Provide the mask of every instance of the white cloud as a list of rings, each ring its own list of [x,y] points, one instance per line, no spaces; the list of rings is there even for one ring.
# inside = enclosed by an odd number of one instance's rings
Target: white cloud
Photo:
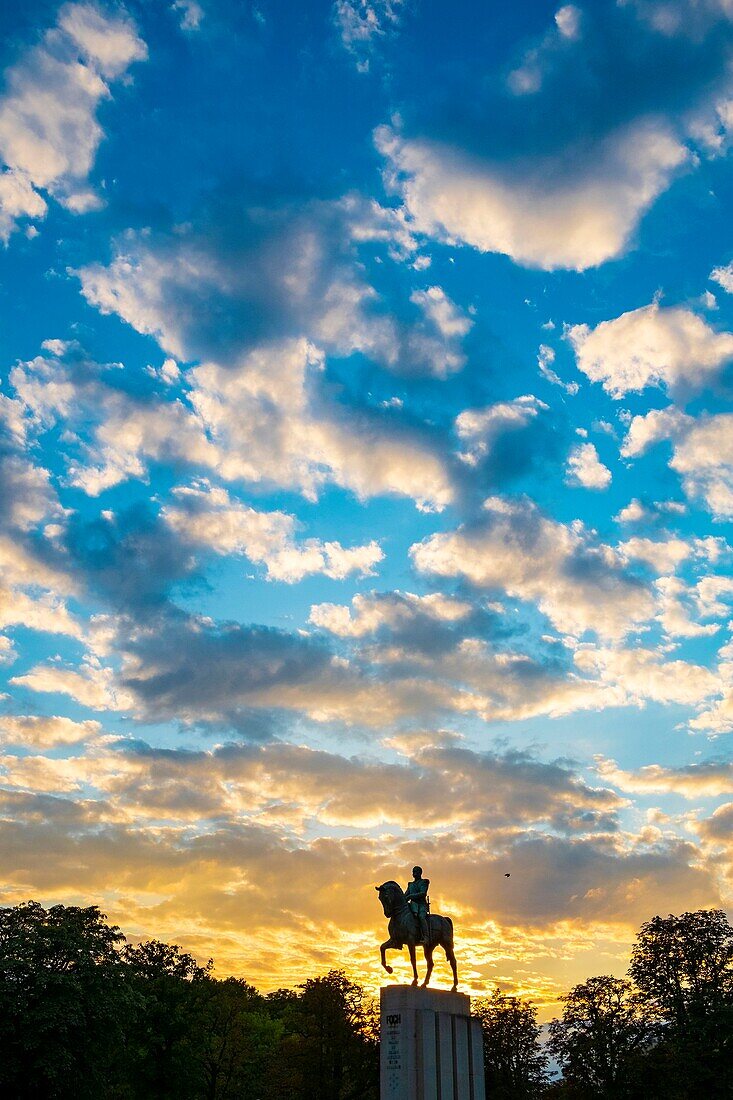
[[[432,593],[422,596],[408,592],[358,594],[353,597],[351,607],[327,603],[315,605],[311,608],[309,619],[311,623],[340,637],[358,638],[375,633],[382,627],[394,628],[419,616],[443,622],[458,622],[472,613],[472,605],[464,601],[451,598],[440,593]]]
[[[679,578],[669,576],[658,579],[654,584],[658,594],[659,608],[658,618],[666,634],[670,637],[702,637],[717,633],[720,628],[720,623],[700,623],[697,618],[710,616],[711,612],[701,605],[701,601],[695,598],[698,594],[697,590],[686,585]]]
[[[417,570],[435,575],[464,577],[472,583],[488,589],[502,589],[512,596],[536,603],[559,629],[570,634],[595,631],[610,637],[620,637],[653,615],[653,601],[649,590],[631,577],[624,567],[622,557],[610,547],[599,542],[579,521],[566,525],[545,516],[528,500],[502,500],[494,498],[486,502],[487,520],[483,525],[433,535],[412,547],[410,552]]]
[[[574,654],[575,663],[580,670],[600,677],[601,681],[620,685],[634,703],[638,705],[647,700],[665,704],[698,705],[719,690],[719,678],[707,668],[681,660],[666,661],[658,652],[638,646],[631,649],[617,649],[582,646]]]
[[[443,462],[418,435],[399,433],[322,400],[313,408],[310,398],[312,383],[324,364],[320,352],[303,340],[253,350],[235,370],[208,363],[193,370],[191,401],[219,450],[218,473],[227,480],[243,479],[252,483],[270,483],[295,488],[314,500],[321,486],[333,481],[364,499],[389,492],[413,498],[420,508],[441,509],[453,499],[453,488]]]
[[[82,629],[75,617],[71,615],[64,603],[52,595],[33,596],[16,588],[11,588],[2,582],[2,571],[0,567],[0,629],[17,626],[42,632],[66,635],[77,638],[82,638]]]
[[[324,541],[316,539],[297,540],[297,521],[294,516],[281,512],[266,512],[258,511],[230,497],[226,490],[203,483],[190,487],[180,487],[173,490],[178,505],[163,508],[163,517],[184,541],[206,546],[219,554],[242,554],[255,563],[264,565],[270,579],[294,583],[306,576],[319,573],[335,579],[342,579],[352,573],[370,576],[384,555],[377,541],[347,549],[337,541]]]
[[[195,0],[174,0],[171,6],[171,10],[180,13],[180,26],[183,31],[194,31],[199,29],[204,14],[202,6]]]
[[[456,433],[464,447],[460,457],[469,465],[476,465],[491,453],[499,438],[505,435],[508,431],[519,430],[526,427],[534,421],[540,413],[548,410],[548,406],[533,395],[523,395],[511,401],[498,403],[484,408],[466,410],[459,414],[455,422]]]
[[[733,515],[733,414],[723,413],[695,418],[672,407],[632,418],[621,453],[631,458],[642,454],[652,445],[663,440],[671,440],[674,448],[668,465],[681,476],[683,489],[690,500],[701,501],[716,518],[724,519]]]
[[[368,241],[385,242],[393,259],[404,259],[416,245],[403,217],[351,194],[336,202],[312,203],[301,209],[245,211],[236,249],[221,249],[217,237],[218,227],[201,232],[190,227],[174,237],[152,243],[144,233],[127,233],[118,243],[117,253],[109,265],[89,264],[78,272],[85,298],[103,313],[116,313],[140,332],[154,337],[166,353],[182,361],[213,359],[220,361],[253,348],[300,335],[326,352],[343,356],[360,353],[399,373],[426,373],[443,378],[461,368],[465,361],[460,342],[473,323],[439,286],[414,291],[411,299],[423,316],[407,323],[385,308],[383,297],[363,278],[363,268],[355,261],[359,244]],[[213,321],[225,309],[230,310],[230,325],[222,327]]]
[[[85,660],[77,669],[55,664],[38,664],[26,673],[12,678],[10,683],[41,693],[63,694],[67,695],[83,706],[96,710],[129,710],[134,702],[130,695],[116,686],[113,670],[101,666],[93,660]]]
[[[717,282],[727,293],[733,294],[733,262],[727,265],[714,268],[711,272],[709,278],[713,281]]]
[[[435,142],[400,137],[396,131],[384,126],[376,131],[377,146],[388,162],[388,176],[393,188],[400,193],[417,230],[450,243],[466,243],[483,252],[500,252],[532,268],[585,270],[623,253],[642,214],[669,184],[674,173],[686,162],[689,153],[669,128],[660,122],[638,121],[600,141],[593,157],[575,160],[567,148],[558,159],[506,165],[480,160],[457,148]],[[573,162],[573,174],[562,170]]]
[[[109,17],[90,4],[68,4],[60,10],[57,26],[47,31],[39,45],[27,51],[6,73],[6,92],[0,100],[0,156],[7,170],[0,180],[0,234],[6,241],[20,217],[43,218],[47,206],[36,189],[44,190],[74,212],[84,212],[100,204],[87,182],[103,132],[96,118],[97,106],[110,95],[106,80],[117,78],[134,62],[146,58],[147,50],[127,16]]]
[[[567,4],[560,8],[555,15],[555,22],[561,35],[566,38],[575,39],[579,36],[581,23],[581,12],[579,8],[572,4]]]
[[[333,7],[333,18],[344,48],[356,58],[358,71],[365,72],[369,70],[369,56],[373,43],[398,24],[403,0],[335,0]]]
[[[565,383],[553,368],[552,364],[555,362],[556,354],[553,348],[545,344],[541,344],[539,348],[537,360],[540,373],[550,384],[558,386],[564,390],[569,394],[574,395],[579,391],[579,386],[576,382]]]
[[[575,446],[571,449],[566,466],[566,479],[568,484],[581,486],[588,489],[601,490],[606,488],[610,485],[612,478],[611,471],[601,462],[594,444],[590,443],[583,443]]]
[[[604,781],[624,790],[639,794],[662,793],[674,793],[688,799],[697,799],[701,797],[717,797],[733,794],[733,764],[717,761],[689,765],[677,768],[654,764],[642,767],[636,773],[622,770],[615,761],[599,757],[596,762],[598,773]]]
[[[90,441],[82,446],[82,459],[70,461],[68,479],[92,496],[127,479],[146,477],[149,460],[184,462],[215,472],[225,480],[281,485],[315,499],[323,485],[336,483],[365,498],[390,492],[410,497],[423,509],[441,509],[453,499],[452,482],[443,461],[424,436],[357,413],[318,395],[319,376],[323,368],[323,355],[304,339],[257,348],[226,368],[209,361],[189,372],[186,399],[139,401],[105,383],[97,368],[74,379],[60,362],[38,357],[11,370],[11,381],[19,398],[44,428],[61,418],[69,425],[77,416],[92,424]]]
[[[578,368],[593,381],[601,382],[605,390],[616,398],[652,385],[674,388],[684,384],[699,389],[717,376],[723,366],[733,358],[733,333],[716,333],[703,319],[685,307],[662,308],[655,302],[650,305],[623,314],[612,320],[602,322],[592,330],[587,324],[568,327],[567,335],[575,351]]]
[[[11,453],[0,457],[0,480],[2,487],[5,523],[18,529],[28,531],[48,516],[58,516],[61,512],[61,508],[55,491],[51,483],[49,471],[32,463],[20,455]]]
[[[681,563],[687,560],[694,552],[694,543],[680,538],[655,539],[640,537],[634,537],[619,544],[618,549],[627,557],[644,561],[658,573],[673,573]]]
[[[444,377],[462,368],[465,364],[466,358],[461,349],[460,341],[471,329],[473,322],[446,294],[440,286],[431,286],[424,290],[415,290],[409,299],[421,309],[430,325],[434,327],[443,339],[439,342],[432,342],[430,336],[425,337],[419,329],[410,335],[410,339],[416,343],[415,352],[415,359],[421,358],[432,364],[432,373],[439,377]],[[425,343],[425,350],[421,356],[419,345]]]
[[[60,716],[39,716],[31,715],[19,716],[5,715],[0,717],[0,742],[17,746],[48,749],[63,745],[74,744],[95,740],[101,734],[101,726],[97,721],[87,720],[79,722]]]
[[[684,515],[686,511],[686,506],[683,502],[673,501],[656,501],[650,504],[644,503],[634,497],[614,518],[619,523],[635,523],[659,520],[662,515]]]

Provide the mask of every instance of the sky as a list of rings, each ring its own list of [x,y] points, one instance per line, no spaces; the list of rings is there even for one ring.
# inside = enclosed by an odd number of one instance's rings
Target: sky
[[[462,988],[526,994],[552,1015],[564,990],[593,973],[623,974],[636,928],[653,915],[732,904],[733,880],[733,275],[731,133],[733,126],[733,9],[727,0],[626,0],[558,5],[424,0],[154,0],[105,5],[35,1],[0,7],[0,338],[0,903],[97,904],[132,937],[170,940],[267,990],[341,966],[373,990],[379,985],[378,947],[387,929],[373,886],[423,865],[435,911],[453,916]],[[408,959],[394,956],[398,981],[408,977]],[[451,984],[444,959],[434,980]]]

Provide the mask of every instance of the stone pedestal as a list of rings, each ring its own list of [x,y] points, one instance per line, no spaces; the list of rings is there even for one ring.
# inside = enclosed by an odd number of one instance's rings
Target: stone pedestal
[[[395,985],[380,989],[380,1031],[381,1047],[380,1100],[485,1100],[481,1022],[470,1017],[470,998],[465,994]]]

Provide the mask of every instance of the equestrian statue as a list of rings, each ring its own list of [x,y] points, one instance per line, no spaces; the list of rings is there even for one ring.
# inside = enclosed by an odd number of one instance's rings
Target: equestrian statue
[[[397,882],[390,880],[375,888],[388,921],[389,938],[380,946],[381,966],[391,975],[393,968],[386,963],[385,950],[402,950],[407,943],[413,974],[412,986],[418,985],[418,975],[416,963],[416,945],[422,945],[427,965],[427,971],[422,986],[427,986],[433,970],[433,951],[437,945],[443,948],[453,973],[453,991],[457,988],[457,970],[453,940],[453,924],[451,918],[430,913],[428,896],[429,880],[422,877],[422,868],[416,865],[413,869],[413,879],[404,892]]]

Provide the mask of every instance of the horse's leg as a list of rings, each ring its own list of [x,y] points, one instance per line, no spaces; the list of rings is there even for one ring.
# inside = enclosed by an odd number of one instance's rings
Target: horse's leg
[[[387,973],[392,974],[394,969],[386,963],[386,949],[391,948],[394,946],[391,938],[380,945],[381,963],[382,967],[386,970]]]
[[[412,985],[415,986],[418,984],[418,974],[416,964],[416,951],[414,942],[410,942],[408,945],[411,965],[412,965],[413,975],[413,980]]]
[[[452,991],[456,991],[458,980],[456,959],[455,956],[454,951],[452,946],[445,946],[445,951],[448,962],[449,960],[453,975],[453,982]]]
[[[427,970],[425,978],[422,984],[423,987],[427,987],[433,968],[433,947],[431,946],[425,945],[424,952],[427,965]]]

